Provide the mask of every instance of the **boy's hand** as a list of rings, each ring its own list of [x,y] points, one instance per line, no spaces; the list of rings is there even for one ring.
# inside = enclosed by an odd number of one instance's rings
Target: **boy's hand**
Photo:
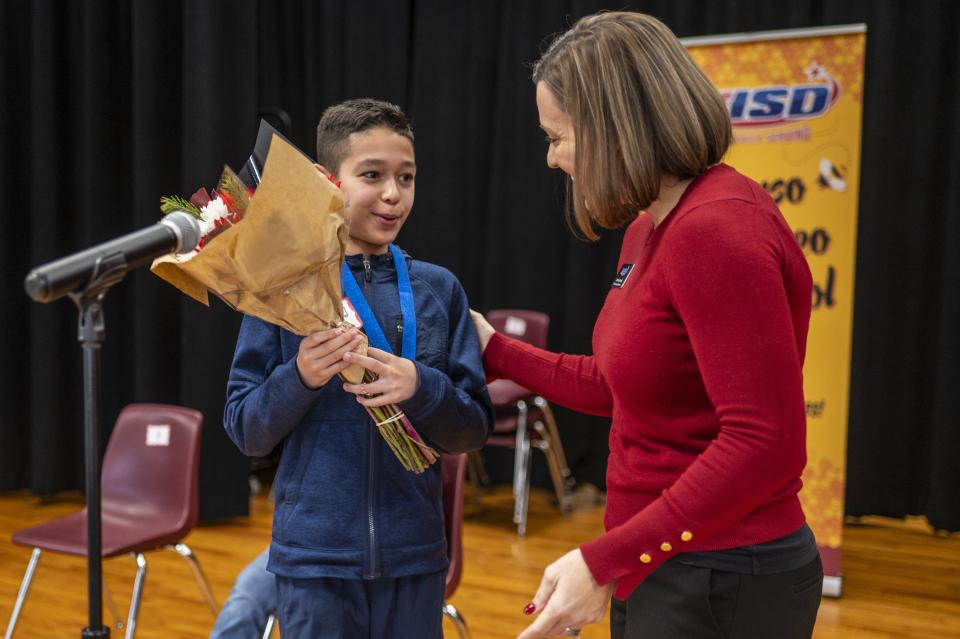
[[[347,351],[343,356],[346,364],[358,364],[378,376],[377,381],[361,384],[344,384],[342,389],[357,395],[357,401],[367,407],[376,407],[395,404],[410,398],[417,389],[419,382],[417,368],[411,360],[395,356],[382,350],[370,347],[366,356]]]
[[[495,331],[493,327],[482,314],[470,308],[470,313],[477,333],[482,354]]]
[[[296,361],[297,370],[302,382],[306,387],[314,390],[320,388],[341,371],[351,364],[343,359],[344,354],[354,349],[363,342],[363,337],[356,329],[346,330],[337,328],[314,333],[301,340]]]

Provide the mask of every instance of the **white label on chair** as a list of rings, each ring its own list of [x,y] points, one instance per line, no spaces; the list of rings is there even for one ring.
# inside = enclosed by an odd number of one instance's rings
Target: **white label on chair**
[[[170,438],[170,425],[148,425],[146,433],[146,446],[169,446]]]
[[[523,318],[514,316],[509,316],[506,320],[504,328],[504,332],[512,335],[523,336],[526,332],[527,323]]]

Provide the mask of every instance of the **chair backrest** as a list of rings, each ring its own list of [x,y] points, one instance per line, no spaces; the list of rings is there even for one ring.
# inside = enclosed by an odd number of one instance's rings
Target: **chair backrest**
[[[203,416],[199,411],[179,406],[159,404],[130,404],[122,409],[115,424],[103,459],[101,485],[102,506],[105,515],[113,509],[136,508],[137,519],[147,526],[154,525],[170,532],[161,544],[178,542],[195,525],[198,511],[198,494],[197,481]]]
[[[546,348],[547,344],[550,318],[547,314],[537,311],[510,309],[497,309],[486,312],[486,318],[497,331],[514,338],[519,339],[539,348]]]
[[[464,479],[466,473],[467,455],[463,454],[452,455],[448,454],[441,454],[441,460],[443,479],[442,488],[444,519],[449,565],[447,573],[444,600],[448,599],[454,594],[461,578],[463,566],[462,535]]]

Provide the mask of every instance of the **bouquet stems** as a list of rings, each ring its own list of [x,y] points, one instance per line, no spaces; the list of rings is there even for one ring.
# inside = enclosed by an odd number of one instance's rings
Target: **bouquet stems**
[[[393,403],[385,406],[375,407],[365,407],[378,429],[381,435],[405,469],[419,474],[423,472],[438,459],[437,453],[422,440],[405,414]],[[365,370],[362,383],[371,383],[378,378],[372,373]]]

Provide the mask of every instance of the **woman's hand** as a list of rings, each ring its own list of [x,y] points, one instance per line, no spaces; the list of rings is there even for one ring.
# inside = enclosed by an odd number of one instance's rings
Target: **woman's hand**
[[[590,623],[601,621],[606,613],[614,587],[613,583],[602,587],[598,584],[589,570],[579,549],[571,551],[546,568],[539,588],[531,604],[530,613],[540,611],[539,617],[519,635],[517,639],[538,639],[543,637],[564,636],[568,629],[578,629]]]
[[[301,380],[306,387],[314,390],[323,386],[334,376],[349,366],[349,362],[342,361],[344,354],[356,348],[363,341],[363,337],[356,329],[346,330],[338,328],[313,333],[301,340],[295,364]]]
[[[492,336],[496,332],[492,325],[488,322],[484,316],[478,312],[472,309],[470,309],[471,316],[474,322],[481,349],[481,353],[484,351]]]
[[[369,347],[366,356],[353,352],[343,353],[343,359],[347,365],[356,363],[378,376],[377,380],[373,382],[357,384],[344,383],[343,389],[356,395],[359,403],[366,407],[376,407],[395,404],[410,398],[418,388],[419,380],[417,368],[412,361],[375,348]]]

